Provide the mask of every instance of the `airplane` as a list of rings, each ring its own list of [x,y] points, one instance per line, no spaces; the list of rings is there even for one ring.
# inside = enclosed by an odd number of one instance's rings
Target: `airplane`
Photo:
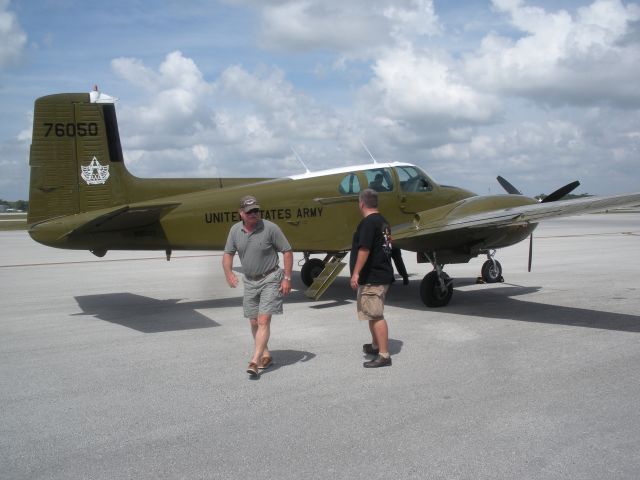
[[[446,264],[466,263],[480,255],[488,256],[480,271],[486,283],[502,281],[502,267],[495,257],[496,250],[530,238],[539,221],[552,218],[640,204],[640,193],[557,201],[576,186],[577,181],[556,191],[543,202],[523,195],[505,179],[498,179],[508,193],[499,195],[478,195],[465,189],[438,184],[417,166],[405,162],[377,163],[311,172],[279,178],[222,178],[194,179],[138,178],[129,173],[124,162],[113,98],[96,90],[89,93],[67,93],[44,96],[35,100],[32,142],[30,152],[29,234],[36,241],[52,247],[87,250],[100,258],[110,250],[165,250],[168,261],[173,250],[222,250],[231,225],[239,221],[238,202],[243,195],[255,195],[263,206],[262,217],[279,224],[295,252],[303,252],[301,279],[314,299],[335,279],[351,246],[352,235],[361,218],[357,205],[359,193],[366,188],[378,190],[380,210],[391,225],[394,246],[417,253],[419,261],[431,263],[433,270],[425,275],[420,285],[420,298],[428,307],[441,307],[449,304],[453,291],[453,280],[442,270]],[[322,278],[326,285],[312,289]],[[324,254],[324,259],[310,256]]]

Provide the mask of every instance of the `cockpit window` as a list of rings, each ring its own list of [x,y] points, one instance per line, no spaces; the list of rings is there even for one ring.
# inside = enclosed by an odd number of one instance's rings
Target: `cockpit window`
[[[402,166],[404,167],[397,167],[396,170],[400,181],[401,191],[406,192],[427,192],[432,190],[433,188],[428,178],[424,174],[414,167]]]
[[[356,174],[354,173],[348,173],[342,180],[339,185],[338,191],[342,194],[358,194],[360,191],[360,183]]]
[[[367,177],[368,187],[378,192],[385,192],[392,191],[394,187],[393,180],[390,170],[387,168],[380,168],[378,169],[373,169],[365,171],[366,179]]]

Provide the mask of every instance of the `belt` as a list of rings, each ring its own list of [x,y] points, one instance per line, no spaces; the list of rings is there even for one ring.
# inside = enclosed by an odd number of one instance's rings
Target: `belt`
[[[268,271],[258,275],[246,275],[245,273],[245,277],[249,280],[254,281],[260,280],[266,277],[279,269],[279,265],[276,265],[275,267],[269,270]]]

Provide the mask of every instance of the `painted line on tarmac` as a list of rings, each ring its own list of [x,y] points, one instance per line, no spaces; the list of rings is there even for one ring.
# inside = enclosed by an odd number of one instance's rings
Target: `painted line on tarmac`
[[[19,264],[0,265],[0,268],[13,268],[26,267],[49,266],[64,265],[79,264],[96,263],[119,262],[144,261],[155,260],[166,260],[166,256],[159,256],[155,257],[146,257],[138,258],[118,259],[96,260],[75,261],[57,262],[29,263]],[[186,256],[180,256],[172,257],[171,260],[186,259],[212,257],[218,257],[222,256],[222,252],[221,254],[194,255]]]

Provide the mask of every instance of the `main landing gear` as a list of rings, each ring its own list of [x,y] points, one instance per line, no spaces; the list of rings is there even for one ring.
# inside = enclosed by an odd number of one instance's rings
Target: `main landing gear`
[[[421,255],[429,261],[433,267],[433,271],[429,272],[423,279],[420,285],[420,293],[421,299],[426,306],[431,307],[439,307],[446,306],[449,302],[453,293],[453,280],[443,270],[444,265],[437,262],[436,252],[428,253],[422,252]],[[495,260],[495,250],[483,252],[487,254],[487,259],[484,263],[481,270],[481,277],[478,278],[478,283],[494,283],[503,282],[502,271],[502,267],[499,261]]]
[[[426,275],[423,279],[420,285],[420,295],[424,304],[429,307],[440,307],[448,304],[453,294],[453,281],[442,269],[443,265],[438,263],[434,252],[432,257],[425,253],[424,255],[433,266],[434,270]]]
[[[304,252],[304,263],[301,268],[301,279],[305,286],[309,287],[313,282],[316,277],[318,277],[323,270],[325,266],[325,261],[318,258],[309,258],[309,253]]]
[[[339,271],[337,265],[345,257],[348,252],[340,251],[342,252],[328,252],[323,260],[316,258],[310,258],[310,252],[304,252],[304,262],[301,268],[301,281],[308,287],[312,285],[314,281],[323,271],[328,265],[332,265],[336,268],[331,269],[329,274],[335,273],[334,274],[331,281],[333,281],[334,275],[338,274],[342,268],[341,266]]]

